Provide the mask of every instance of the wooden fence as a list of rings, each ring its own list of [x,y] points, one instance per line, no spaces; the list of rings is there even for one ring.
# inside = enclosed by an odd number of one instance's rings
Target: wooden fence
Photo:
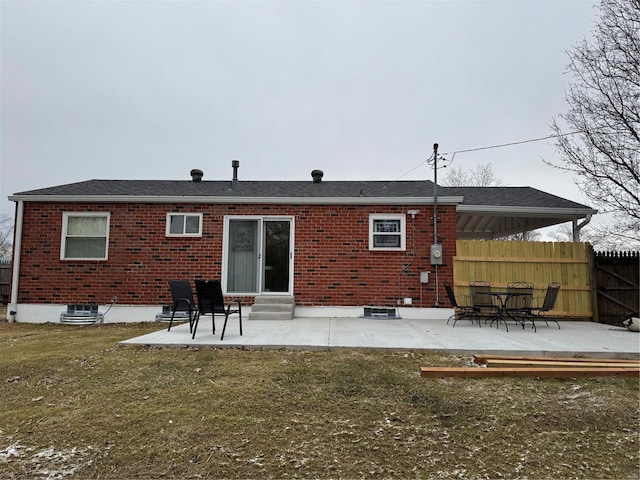
[[[587,320],[593,319],[592,273],[592,248],[589,243],[569,242],[543,242],[457,240],[457,253],[454,259],[454,285],[456,296],[464,297],[469,295],[469,283],[478,280],[489,281],[495,288],[505,288],[508,282],[523,281],[534,283],[534,297],[543,298],[548,284],[553,281],[559,282],[561,287],[553,314],[556,318]]]
[[[640,308],[640,252],[596,252],[594,256],[594,280],[597,308],[594,312],[594,319],[600,323],[617,324],[621,319],[631,315],[638,315]]]
[[[11,275],[11,266],[10,262],[0,259],[0,304],[7,304],[8,302],[10,289]]]

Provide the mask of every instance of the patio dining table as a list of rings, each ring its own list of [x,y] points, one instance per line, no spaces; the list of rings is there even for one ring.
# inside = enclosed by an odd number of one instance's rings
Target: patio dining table
[[[530,292],[507,290],[502,291],[498,290],[491,290],[490,294],[498,300],[497,310],[491,318],[491,326],[495,321],[498,329],[500,322],[503,322],[508,333],[507,317],[513,320],[524,328],[525,324],[524,319],[518,318],[509,311],[508,303],[510,298],[517,297],[530,297],[530,301],[534,295]],[[533,324],[534,332],[535,330],[535,324]]]

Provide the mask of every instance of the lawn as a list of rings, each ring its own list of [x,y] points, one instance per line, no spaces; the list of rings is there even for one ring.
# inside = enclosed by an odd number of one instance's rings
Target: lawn
[[[158,329],[156,324],[82,326],[0,323],[0,478],[70,479],[75,478],[402,478],[586,478],[637,479],[639,475],[639,384],[637,378],[546,379],[516,378],[463,379],[423,379],[418,375],[421,365],[461,366],[470,364],[470,358],[417,351],[334,350],[326,351],[248,350],[243,349],[120,347],[117,342]]]

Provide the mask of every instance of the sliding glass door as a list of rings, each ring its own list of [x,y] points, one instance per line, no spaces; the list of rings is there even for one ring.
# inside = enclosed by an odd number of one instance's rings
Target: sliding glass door
[[[228,217],[225,224],[225,286],[228,293],[263,294],[261,293],[292,294],[292,231],[293,219],[277,217]]]
[[[262,292],[286,293],[289,292],[290,275],[290,240],[291,234],[290,230],[291,222],[288,220],[263,220],[264,241],[263,271]]]
[[[228,292],[241,293],[258,293],[258,279],[257,272],[259,257],[259,220],[251,220],[231,219],[229,225],[227,239],[227,245],[228,245],[226,286]]]

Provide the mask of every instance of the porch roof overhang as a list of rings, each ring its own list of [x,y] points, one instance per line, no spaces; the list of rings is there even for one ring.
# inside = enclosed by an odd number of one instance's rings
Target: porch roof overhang
[[[458,239],[493,239],[515,234],[532,231],[537,229],[585,219],[590,219],[592,215],[598,213],[595,209],[576,208],[524,207],[510,206],[459,205],[457,211],[457,219],[456,226]]]

